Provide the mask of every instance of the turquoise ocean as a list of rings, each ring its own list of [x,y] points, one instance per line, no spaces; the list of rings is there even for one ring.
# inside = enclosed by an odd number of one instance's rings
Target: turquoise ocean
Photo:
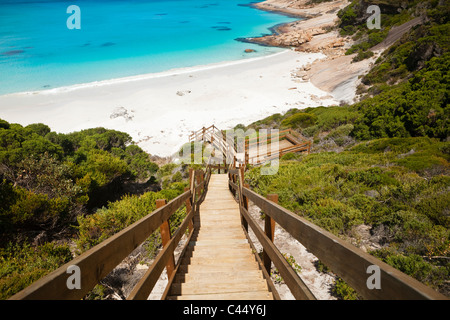
[[[295,20],[286,16],[254,9],[249,0],[121,0],[105,1],[100,0],[40,1],[0,0],[0,94],[42,90],[78,84],[158,72],[174,69],[256,57],[280,52],[280,48],[266,47],[235,40],[239,38],[254,37],[271,33],[270,27]],[[72,21],[74,11],[66,12],[70,5],[75,5],[80,9],[78,18],[80,29],[68,29],[67,20]],[[245,53],[244,49],[253,49],[257,52]]]

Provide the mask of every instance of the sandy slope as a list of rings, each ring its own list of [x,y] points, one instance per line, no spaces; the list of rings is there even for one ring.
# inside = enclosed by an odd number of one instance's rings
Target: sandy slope
[[[355,101],[358,82],[358,77],[369,70],[374,58],[361,61],[357,63],[352,63],[353,55],[345,56],[345,52],[352,44],[351,38],[342,38],[337,31],[332,30],[338,21],[337,12],[348,5],[349,1],[344,0],[340,1],[325,2],[315,5],[307,5],[308,0],[296,0],[292,1],[282,0],[268,0],[256,5],[260,9],[287,13],[304,17],[307,19],[285,24],[277,29],[279,34],[257,38],[252,38],[254,42],[289,47],[295,46],[297,51],[306,52],[319,52],[325,54],[324,58],[315,61],[307,73],[309,80],[315,86],[329,93],[338,101],[350,103]]]

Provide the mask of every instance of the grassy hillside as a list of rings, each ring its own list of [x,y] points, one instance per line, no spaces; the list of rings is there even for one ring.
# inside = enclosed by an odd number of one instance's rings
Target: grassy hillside
[[[385,23],[380,31],[369,32],[364,26],[365,9],[368,4],[363,1],[353,1],[340,14],[341,20],[340,29],[343,34],[352,34],[361,41],[351,50],[364,50],[381,41],[391,26],[408,20],[420,14],[425,16],[427,22],[414,28],[384,53],[363,80],[366,85],[360,93],[365,93],[361,101],[352,105],[288,110],[285,114],[276,114],[250,124],[247,128],[293,128],[306,139],[314,142],[311,155],[286,154],[281,160],[278,174],[271,176],[261,176],[258,167],[246,172],[246,180],[259,194],[278,193],[281,205],[327,230],[351,242],[398,269],[449,296],[450,258],[450,179],[449,66],[450,60],[448,36],[448,2],[436,1],[380,2]],[[343,281],[338,281],[335,292],[342,298],[357,298],[356,294]],[[381,37],[374,42],[375,35]]]

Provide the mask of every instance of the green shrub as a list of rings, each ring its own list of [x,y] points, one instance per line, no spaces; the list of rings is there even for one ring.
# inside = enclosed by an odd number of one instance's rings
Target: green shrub
[[[281,160],[287,161],[290,160],[297,160],[299,157],[300,156],[294,153],[288,153],[284,155],[281,158]]]
[[[450,217],[448,213],[450,206],[450,197],[448,192],[443,192],[445,193],[436,194],[421,200],[415,207],[415,209],[425,215],[432,220],[434,224],[439,224],[445,228],[450,229]]]
[[[362,171],[357,171],[349,173],[347,177],[349,181],[354,181],[365,185],[371,188],[378,187],[382,185],[398,185],[398,181],[391,176],[391,174],[378,167],[370,168],[366,170]]]
[[[348,141],[351,140],[350,136],[349,136],[353,129],[354,129],[354,125],[350,123],[344,125],[342,125],[331,131],[326,137],[326,139],[332,139],[337,145],[342,146]]]
[[[367,51],[359,50],[357,55],[352,59],[352,62],[358,62],[369,58],[373,56],[375,54],[371,51]]]
[[[72,259],[72,255],[69,249],[68,245],[57,245],[53,243],[48,243],[34,248],[26,244],[22,245],[10,243],[3,248],[0,248],[0,299],[7,299],[28,286],[40,278],[68,262]]]
[[[101,187],[104,186],[112,181],[116,178],[127,173],[128,171],[128,167],[126,162],[116,157],[105,151],[101,150],[91,150],[87,155],[87,160],[79,165],[84,175],[85,174],[90,174],[91,179],[94,181],[97,187]]]
[[[391,248],[383,248],[370,253],[384,262],[412,277],[422,282],[435,288],[445,286],[445,282],[450,274],[450,269],[448,264],[443,266],[435,265],[426,261],[420,256],[416,254],[406,255],[400,254]]]
[[[338,278],[335,283],[332,290],[332,293],[340,299],[345,300],[356,300],[359,298],[357,292],[352,288],[343,280],[340,278]]]
[[[182,175],[180,171],[177,171],[172,177],[171,181],[174,182],[181,182],[182,180]]]
[[[350,26],[355,24],[356,22],[357,15],[355,7],[356,6],[356,2],[352,2],[351,4],[343,9],[340,10],[337,15],[340,19],[340,26],[341,28],[345,28],[346,26]]]
[[[426,68],[418,72],[406,83],[383,92],[376,96],[365,100],[353,106],[360,111],[364,110],[364,115],[356,123],[352,135],[359,140],[366,140],[385,137],[410,137],[425,136],[438,138],[444,140],[450,135],[448,112],[448,84],[445,80],[448,76],[450,59],[447,54],[442,57],[431,59]]]
[[[311,126],[315,124],[317,120],[317,116],[313,115],[314,114],[304,113],[300,112],[288,117],[281,121],[281,127],[300,128],[305,128]]]
[[[360,117],[360,113],[353,108],[346,106],[329,106],[331,107],[326,107],[308,108],[303,111],[313,114],[317,116],[317,124],[321,131],[326,131],[331,130],[340,126],[347,124],[352,124]]]
[[[159,192],[147,192],[140,196],[134,195],[131,196],[127,195],[120,200],[111,203],[106,207],[99,209],[96,213],[78,217],[78,237],[76,241],[78,249],[82,252],[96,245],[128,226],[149,214],[156,209],[156,199],[166,199],[168,202],[184,192],[185,183],[175,183],[168,188]],[[174,228],[179,224],[185,214],[185,209],[182,208],[173,215],[171,222],[171,227]],[[153,234],[150,241],[160,242],[158,234]]]

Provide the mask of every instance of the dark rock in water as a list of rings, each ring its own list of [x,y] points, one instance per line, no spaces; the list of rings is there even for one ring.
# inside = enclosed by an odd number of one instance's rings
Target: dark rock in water
[[[107,47],[115,45],[117,43],[109,42],[105,42],[107,43],[104,43],[100,46],[104,47]]]
[[[232,30],[231,28],[223,26],[212,26],[214,27],[210,27],[217,30],[218,31],[227,31]]]
[[[164,16],[169,14],[166,13],[158,13],[154,15],[158,16]]]
[[[22,53],[26,51],[23,50],[12,50],[4,52],[3,51],[2,55],[11,56],[17,55]]]

